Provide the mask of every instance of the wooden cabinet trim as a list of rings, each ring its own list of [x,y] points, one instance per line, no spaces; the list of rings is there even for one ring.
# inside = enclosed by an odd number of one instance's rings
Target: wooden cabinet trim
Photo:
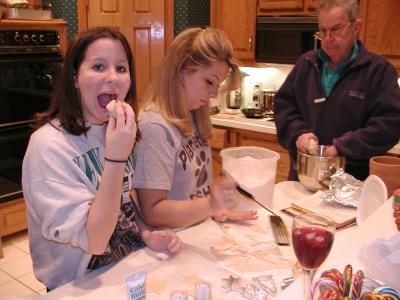
[[[304,9],[304,0],[259,0],[258,5],[260,10],[299,10]]]

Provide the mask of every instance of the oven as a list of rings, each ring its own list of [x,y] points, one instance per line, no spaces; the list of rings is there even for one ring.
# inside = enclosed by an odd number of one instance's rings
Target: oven
[[[22,162],[33,127],[33,117],[35,113],[46,111],[49,105],[54,84],[61,70],[63,58],[60,49],[58,32],[54,30],[13,30],[0,30],[0,203],[23,197],[22,196],[21,178]]]

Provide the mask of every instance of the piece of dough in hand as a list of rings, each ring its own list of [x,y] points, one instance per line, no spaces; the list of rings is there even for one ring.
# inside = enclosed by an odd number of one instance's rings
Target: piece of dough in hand
[[[309,154],[310,155],[317,156],[319,155],[318,150],[318,145],[315,139],[312,138],[308,140],[307,149],[307,150]]]
[[[116,110],[116,100],[113,100],[109,102],[106,106],[106,108],[108,112],[110,117],[116,118],[117,115]]]

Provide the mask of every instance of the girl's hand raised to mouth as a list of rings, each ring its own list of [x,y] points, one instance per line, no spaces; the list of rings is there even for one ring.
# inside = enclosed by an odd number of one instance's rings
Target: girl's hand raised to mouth
[[[113,106],[115,110],[115,117],[110,117],[107,128],[106,137],[106,157],[110,159],[119,160],[126,160],[131,153],[135,142],[137,129],[134,111],[130,105],[122,101],[115,101]]]

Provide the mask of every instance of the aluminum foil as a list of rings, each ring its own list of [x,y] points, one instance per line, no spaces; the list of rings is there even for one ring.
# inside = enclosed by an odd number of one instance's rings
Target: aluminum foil
[[[225,291],[229,293],[230,292],[239,293],[244,299],[255,300],[268,300],[269,290],[263,286],[259,284],[252,281],[247,280],[243,278],[237,278],[230,275],[229,278],[222,279],[223,284],[222,286]]]
[[[343,168],[339,168],[331,177],[331,180],[329,186],[329,190],[324,191],[321,197],[324,201],[332,203],[338,203],[346,206],[357,207],[358,205],[362,187],[363,183],[359,180],[355,179],[352,175],[344,172]]]

